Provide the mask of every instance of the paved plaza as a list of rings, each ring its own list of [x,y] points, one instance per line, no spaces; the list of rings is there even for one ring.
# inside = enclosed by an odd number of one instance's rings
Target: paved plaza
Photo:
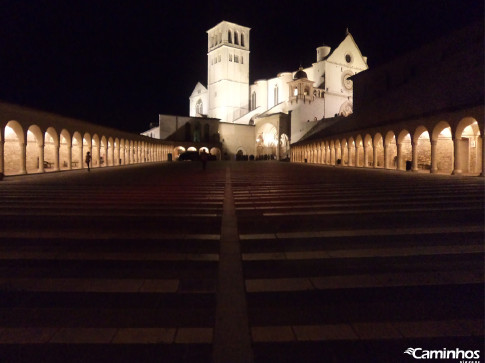
[[[78,171],[9,177],[0,182],[0,362],[387,362],[412,362],[416,359],[403,352],[409,348],[479,350],[483,360],[484,317],[484,178],[262,161],[258,162],[210,162],[205,172],[197,162],[160,163]]]

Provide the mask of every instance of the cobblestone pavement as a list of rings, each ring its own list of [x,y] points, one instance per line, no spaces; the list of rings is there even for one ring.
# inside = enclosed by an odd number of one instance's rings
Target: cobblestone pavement
[[[5,178],[0,185],[0,362],[104,362],[411,362],[415,359],[404,353],[407,348],[480,350],[483,358],[484,307],[484,178],[435,175],[270,162],[210,162],[205,172],[198,163],[166,163]]]

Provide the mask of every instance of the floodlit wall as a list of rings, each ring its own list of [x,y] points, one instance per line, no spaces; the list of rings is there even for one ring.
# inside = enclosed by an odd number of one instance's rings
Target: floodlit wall
[[[85,168],[85,156],[88,151],[92,154],[92,168],[105,167],[167,160],[167,153],[174,147],[169,143],[164,143],[158,140],[105,127],[53,114],[5,103],[0,103],[0,173],[6,175],[41,173],[53,171],[61,171]]]

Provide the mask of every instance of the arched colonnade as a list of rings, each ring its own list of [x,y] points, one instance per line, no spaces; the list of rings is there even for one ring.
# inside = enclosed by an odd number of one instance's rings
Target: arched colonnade
[[[61,122],[52,122],[62,126],[58,127],[45,124],[26,121],[9,120],[0,124],[0,173],[7,175],[38,173],[53,171],[60,171],[86,168],[85,156],[88,151],[92,154],[92,168],[115,166],[149,162],[165,161],[174,149],[173,145],[138,135],[92,125],[91,129],[80,121],[78,127],[63,127]]]
[[[433,173],[460,174],[479,174],[483,176],[484,164],[483,133],[483,121],[473,117],[464,117],[453,122],[441,121],[418,124],[413,127],[397,127],[389,126],[364,132],[350,133],[328,137],[321,140],[302,143],[292,145],[291,158],[292,162],[305,162],[318,164],[419,171],[427,171]]]

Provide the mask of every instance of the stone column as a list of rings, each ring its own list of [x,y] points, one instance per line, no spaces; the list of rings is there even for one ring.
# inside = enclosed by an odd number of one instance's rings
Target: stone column
[[[437,140],[431,140],[431,166],[430,171],[431,173],[435,173],[438,171],[437,164]]]
[[[461,148],[461,138],[455,138],[453,139],[454,145],[454,169],[452,173],[453,175],[462,174],[462,166],[460,154]]]
[[[388,143],[387,145],[385,141],[383,142],[384,154],[384,169],[390,169],[389,167],[388,152],[388,148],[389,150]]]
[[[72,170],[72,145],[69,145],[67,146],[68,150],[68,170]]]
[[[58,142],[58,144],[54,146],[54,171],[59,171],[60,169],[60,145]]]
[[[417,154],[418,141],[411,140],[412,150],[412,170],[413,172],[417,172],[418,170],[418,152]]]
[[[45,172],[44,165],[44,145],[38,145],[39,159],[39,171],[40,173],[44,173]]]
[[[100,158],[101,154],[101,144],[102,143],[98,142],[97,153],[98,167],[101,167],[101,162]]]
[[[477,139],[477,145],[478,145],[479,140],[481,145],[482,151],[482,158],[481,162],[482,170],[480,174],[481,177],[484,177],[485,175],[485,170],[484,172],[485,166],[485,149],[483,140],[483,136],[480,137],[481,140]]]
[[[377,168],[377,161],[378,163],[377,156],[377,145],[373,145],[373,168]]]
[[[26,167],[26,144],[24,143],[20,143],[20,161],[21,163],[20,174],[27,174]]]
[[[368,148],[365,144],[363,147],[364,159],[364,163],[363,167],[368,167]]]
[[[351,150],[352,148],[350,144],[348,144],[348,166],[352,166],[351,154]]]
[[[359,147],[356,143],[355,152],[355,165],[356,167],[360,167],[359,164],[359,155],[360,145]]]
[[[403,164],[402,155],[402,145],[401,143],[397,143],[397,170],[403,170],[403,167],[402,162]]]
[[[4,136],[5,135],[1,134],[0,147],[0,174],[2,174],[2,176],[5,172],[5,164],[4,157],[5,153],[4,148],[5,145]]]

